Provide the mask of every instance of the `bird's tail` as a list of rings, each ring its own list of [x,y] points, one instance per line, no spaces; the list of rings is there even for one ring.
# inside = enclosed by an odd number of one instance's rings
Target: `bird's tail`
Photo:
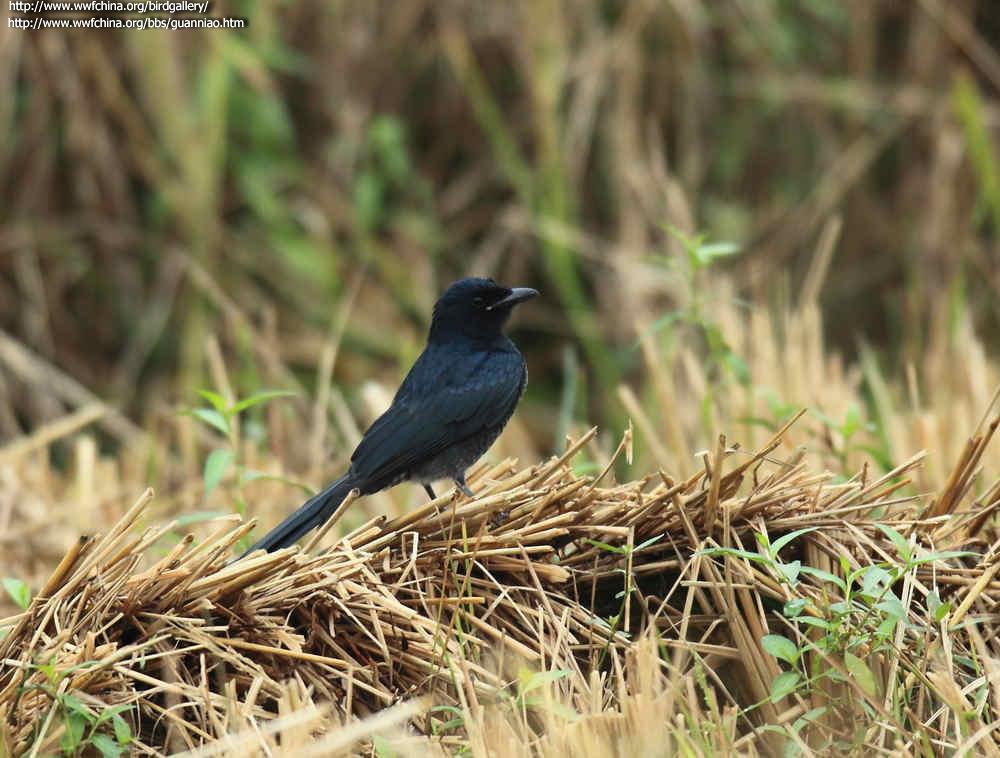
[[[277,526],[242,554],[241,558],[257,550],[273,551],[292,545],[303,535],[326,522],[334,513],[353,488],[358,485],[357,480],[347,473],[307,501]]]

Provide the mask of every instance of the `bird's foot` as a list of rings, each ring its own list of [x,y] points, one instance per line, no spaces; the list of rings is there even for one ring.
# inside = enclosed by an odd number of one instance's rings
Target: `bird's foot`
[[[454,479],[455,486],[465,495],[470,498],[474,498],[475,495],[465,482],[464,477]]]

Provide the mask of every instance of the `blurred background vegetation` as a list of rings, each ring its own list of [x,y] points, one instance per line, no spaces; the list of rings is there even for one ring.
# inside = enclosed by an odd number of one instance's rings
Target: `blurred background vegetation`
[[[281,469],[316,485],[337,473],[360,431],[382,408],[421,347],[434,298],[453,279],[475,273],[543,292],[511,325],[532,372],[528,395],[500,450],[535,460],[594,422],[609,430],[593,455],[612,449],[631,418],[640,462],[682,474],[701,465],[691,453],[716,444],[716,435],[754,445],[799,407],[812,409],[799,438],[845,474],[863,462],[884,469],[924,447],[943,452],[920,485],[934,487],[986,407],[997,381],[1000,185],[996,138],[1000,117],[1000,11],[989,0],[729,0],[218,3],[213,13],[247,18],[245,31],[32,33],[0,28],[0,442],[12,442],[104,400],[96,436],[38,464],[60,468],[105,454],[143,450],[108,465],[127,483],[102,494],[80,480],[32,490],[52,499],[93,489],[82,512],[133,494],[136,481],[176,490],[178,508],[190,510],[204,495],[181,486],[219,439],[177,411],[198,403],[197,389],[213,389],[231,401],[266,388],[294,390],[298,397],[254,407],[229,442],[278,457]],[[298,495],[275,495],[276,514]]]

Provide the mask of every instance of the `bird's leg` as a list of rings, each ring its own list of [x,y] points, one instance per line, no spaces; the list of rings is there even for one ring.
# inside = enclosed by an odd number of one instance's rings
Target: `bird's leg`
[[[465,482],[465,475],[462,473],[454,479],[454,483],[463,494],[470,498],[474,498],[474,494]]]
[[[423,486],[430,499],[432,500],[436,499],[436,495],[433,489],[429,483],[424,483]]]

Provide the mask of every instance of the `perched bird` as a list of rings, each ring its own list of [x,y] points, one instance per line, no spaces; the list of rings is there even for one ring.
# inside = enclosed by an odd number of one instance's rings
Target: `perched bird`
[[[271,551],[289,546],[306,533],[326,522],[350,492],[357,488],[362,495],[375,493],[403,481],[419,481],[432,499],[435,495],[430,482],[450,478],[465,495],[472,495],[465,481],[465,471],[490,447],[510,419],[527,383],[527,370],[522,354],[501,331],[514,306],[539,294],[532,288],[506,288],[487,278],[466,278],[452,284],[435,304],[426,347],[406,376],[387,411],[370,426],[352,455],[349,471],[309,500],[243,554],[259,550]]]

